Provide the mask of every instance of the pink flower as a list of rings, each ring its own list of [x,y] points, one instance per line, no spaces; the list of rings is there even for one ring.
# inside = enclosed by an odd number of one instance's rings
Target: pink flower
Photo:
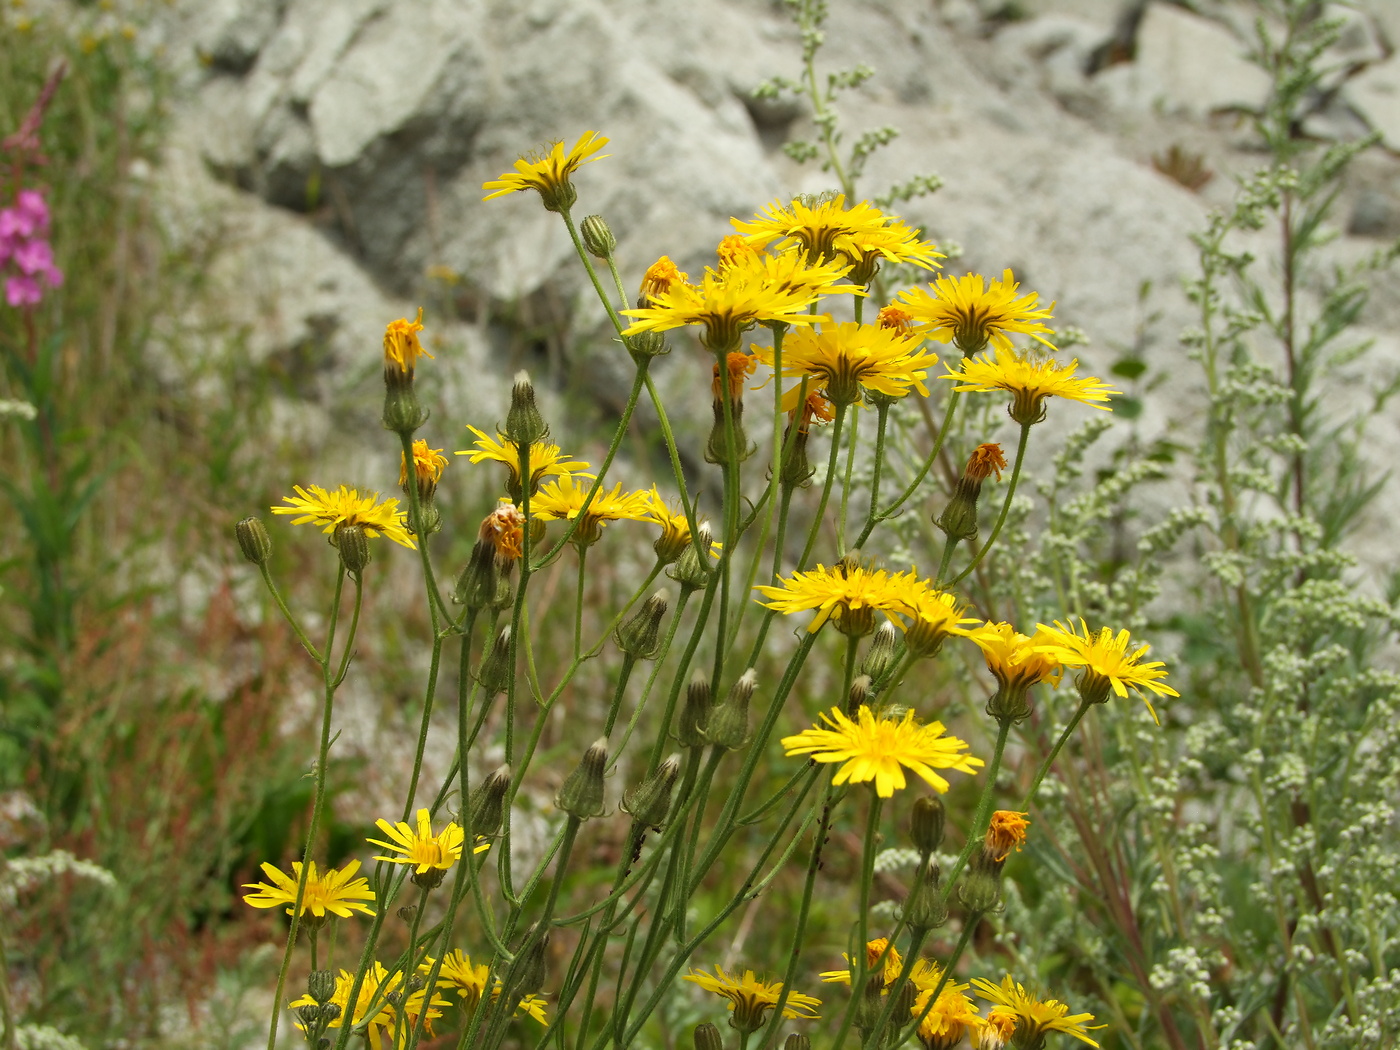
[[[13,206],[0,210],[0,272],[6,269],[19,270],[5,278],[5,297],[10,307],[35,306],[42,300],[43,288],[40,279],[51,288],[63,284],[63,274],[54,263],[53,250],[46,236],[52,217],[41,192],[31,189],[25,189],[18,192]]]
[[[36,305],[41,301],[42,292],[37,280],[28,276],[12,276],[6,279],[6,300],[10,306],[15,307],[30,305]]]

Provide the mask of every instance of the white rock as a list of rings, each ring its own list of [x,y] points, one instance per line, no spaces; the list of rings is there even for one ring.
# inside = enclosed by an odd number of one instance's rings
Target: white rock
[[[1224,26],[1157,0],[1149,5],[1138,31],[1136,64],[1145,85],[1154,89],[1160,84],[1161,95],[1152,101],[1169,111],[1179,111],[1198,116],[1225,109],[1258,109],[1266,99],[1270,84],[1267,74],[1244,57],[1246,46]]]
[[[1381,133],[1386,146],[1393,150],[1400,150],[1400,52],[1384,62],[1370,67],[1348,81],[1343,90],[1346,100],[1371,128]]]

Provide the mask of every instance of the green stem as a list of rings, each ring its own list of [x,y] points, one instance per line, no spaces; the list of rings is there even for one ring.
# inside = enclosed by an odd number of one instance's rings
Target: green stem
[[[850,432],[847,439],[847,452],[839,512],[836,523],[837,557],[845,556],[845,529],[852,483],[854,460],[857,443],[859,415],[852,411]]]
[[[821,494],[818,505],[805,547],[797,565],[797,571],[804,571],[819,536],[836,471],[836,467],[845,416],[849,406],[836,405],[828,464]]]
[[[1020,806],[1020,811],[1027,812],[1039,787],[1059,753],[1092,704],[1088,701],[1081,700],[1080,705],[1051,750],[1042,762]]]
[[[877,524],[893,516],[919,489],[943,448],[960,398],[960,392],[955,389],[950,395],[942,424],[939,430],[933,447],[916,476],[905,489],[902,494],[872,520],[868,522],[854,546],[862,547]]]
[[[989,821],[997,779],[1012,721],[1006,719],[1000,721],[998,734],[992,759],[987,768],[987,778],[982,791],[972,825],[969,830],[964,846],[948,876],[941,895],[947,899],[957,878],[974,850],[984,837]]]
[[[867,955],[869,898],[873,876],[874,858],[883,799],[872,792],[862,857],[859,911],[857,918],[857,941],[851,952],[851,997],[841,1026],[832,1044],[834,1050],[841,1050],[861,1004],[869,968]]]
[[[943,989],[951,978],[955,967],[974,931],[980,922],[983,913],[971,911],[966,918],[962,932],[954,949],[942,971],[940,979],[929,998],[922,1012],[902,1035],[897,1036],[889,1050],[896,1050],[914,1034],[934,1007]]]

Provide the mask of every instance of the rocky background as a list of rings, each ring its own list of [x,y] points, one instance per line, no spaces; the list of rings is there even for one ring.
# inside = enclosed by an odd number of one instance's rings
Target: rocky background
[[[356,473],[377,457],[377,343],[384,322],[426,304],[429,332],[443,352],[429,371],[441,382],[443,436],[500,415],[507,377],[522,365],[603,419],[574,419],[578,432],[593,433],[621,405],[630,371],[583,282],[562,224],[529,193],[483,204],[481,186],[534,146],[595,129],[611,137],[610,158],[581,170],[579,214],[602,213],[613,224],[628,281],[664,252],[696,273],[729,223],[774,199],[831,188],[830,176],[787,159],[781,144],[811,131],[802,105],[754,100],[753,87],[774,74],[797,76],[801,47],[784,5],[763,0],[525,0],[200,0],[180,6],[165,48],[181,87],[175,135],[158,185],[179,232],[222,242],[213,273],[218,315],[190,328],[240,331],[239,351],[255,362],[280,361],[297,381],[276,417],[299,445]],[[847,135],[890,124],[902,134],[872,159],[861,189],[872,197],[915,174],[938,172],[945,188],[904,208],[905,216],[964,252],[945,268],[998,273],[1007,266],[1093,341],[1078,351],[1093,371],[1132,348],[1166,381],[1142,418],[1146,434],[1190,441],[1193,370],[1176,338],[1194,315],[1179,287],[1196,262],[1189,235],[1233,195],[1235,177],[1262,162],[1247,116],[1263,99],[1267,78],[1244,58],[1253,7],[1235,2],[1140,0],[868,0],[832,3],[820,64],[824,71],[870,63],[877,75],[842,101]],[[1346,230],[1332,249],[1339,260],[1359,257],[1400,233],[1400,4],[1373,0],[1366,9],[1336,8],[1349,22],[1303,132],[1326,140],[1379,132],[1383,142],[1357,162],[1336,214]],[[1382,383],[1400,364],[1400,297],[1382,288],[1364,320],[1379,349],[1358,378]],[[683,390],[702,373],[700,356],[679,352],[662,362],[657,375]],[[1400,452],[1400,429],[1376,436],[1386,449]]]

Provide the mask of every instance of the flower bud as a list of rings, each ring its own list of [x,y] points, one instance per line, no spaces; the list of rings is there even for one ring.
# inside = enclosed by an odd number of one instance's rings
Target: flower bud
[[[879,1018],[884,1002],[884,978],[882,973],[876,973],[867,977],[855,1017],[855,1025],[864,1031],[873,1027]]]
[[[469,810],[473,835],[489,837],[498,833],[503,821],[503,802],[511,783],[511,770],[509,765],[501,765],[486,777],[470,797]]]
[[[418,908],[417,904],[408,904],[397,909],[396,913],[401,920],[406,924],[411,923],[418,912]]]
[[[688,544],[674,565],[667,568],[667,575],[680,584],[684,590],[694,591],[707,586],[711,570],[708,564],[710,550],[713,540],[712,530],[708,523],[702,522],[697,527],[696,543]],[[697,553],[696,546],[703,553]]]
[[[696,671],[689,684],[677,724],[676,739],[681,746],[687,748],[702,746],[706,743],[705,733],[712,706],[712,693],[708,679],[703,671]]]
[[[320,1016],[327,1025],[341,1016],[342,1008],[339,1004],[331,1002],[320,1004],[319,1009]]]
[[[516,374],[512,390],[511,403],[505,426],[506,436],[522,450],[548,436],[549,431],[536,404],[534,389],[527,372],[522,370]]]
[[[897,632],[893,623],[886,620],[876,630],[860,668],[861,673],[873,681],[879,681],[894,667]]]
[[[815,472],[808,458],[809,432],[804,428],[800,428],[795,436],[789,437],[791,425],[784,431],[784,450],[779,481],[785,488],[808,487]]]
[[[390,323],[386,328],[384,339],[384,379],[386,391],[383,412],[383,423],[386,428],[400,434],[413,432],[427,420],[427,413],[420,405],[413,385],[416,360],[419,356],[432,356],[422,349],[417,333],[423,329],[421,307],[415,322],[402,319]]]
[[[332,541],[339,553],[341,561],[347,571],[358,575],[370,561],[370,552],[367,534],[362,526],[342,523],[335,528]]]
[[[708,743],[731,750],[736,750],[745,746],[749,740],[748,717],[749,704],[756,687],[756,671],[750,667],[734,684],[726,700],[711,711],[703,733]]]
[[[640,332],[626,338],[625,344],[634,361],[639,362],[643,359],[656,357],[669,353],[670,348],[662,333],[654,330]]]
[[[416,885],[426,890],[431,890],[440,886],[444,879],[446,873],[446,869],[431,867],[421,872],[416,871],[410,876],[410,880]]]
[[[410,378],[405,386],[402,381],[387,384],[382,419],[385,428],[400,434],[411,433],[421,427],[428,420],[428,412],[422,407]]]
[[[670,808],[673,790],[680,771],[679,755],[671,755],[659,766],[655,774],[633,789],[624,793],[621,808],[632,816],[637,824],[659,829],[663,826]]]
[[[945,821],[945,809],[941,797],[936,796],[922,796],[916,800],[913,806],[910,831],[915,847],[923,858],[927,858],[939,849],[944,835]]]
[[[959,900],[968,911],[978,915],[995,910],[1001,902],[1000,878],[1004,861],[997,859],[983,847],[979,847],[973,854],[970,862],[962,877],[958,887]]]
[[[948,920],[948,908],[939,890],[940,870],[935,863],[921,863],[903,908],[903,919],[915,930],[928,930],[940,927]]]
[[[1086,667],[1075,679],[1075,684],[1082,701],[1089,704],[1105,704],[1109,701],[1111,686],[1111,680],[1090,667]]]
[[[636,659],[653,660],[659,654],[661,643],[660,627],[668,607],[668,599],[665,591],[658,591],[646,600],[641,609],[621,625],[615,633],[615,640],[620,650]]]
[[[607,737],[600,737],[586,750],[580,763],[566,779],[556,794],[555,803],[557,808],[580,820],[603,815],[604,777],[608,756]]]
[[[810,1039],[807,1035],[798,1033],[790,1033],[785,1040],[783,1050],[811,1050],[811,1043]]]
[[[728,443],[725,424],[723,401],[715,398],[712,402],[713,424],[704,455],[707,462],[714,464],[725,464],[729,462]],[[731,413],[734,433],[733,438],[736,460],[736,465],[748,459],[757,447],[750,444],[743,422],[743,401],[737,398],[731,401]]]
[[[503,982],[502,997],[507,1002],[517,1002],[521,999],[536,993],[544,984],[546,977],[546,957],[550,934],[548,929],[540,930],[538,924],[534,924],[526,932],[522,946],[508,968]]]
[[[475,677],[489,698],[507,690],[513,671],[510,649],[511,628],[508,624],[502,627],[490,651],[481,661]]]
[[[581,240],[589,253],[602,260],[608,259],[616,249],[617,241],[606,220],[601,215],[589,215],[584,218],[580,225]]]
[[[318,1004],[326,1003],[333,997],[335,989],[335,975],[333,971],[327,970],[315,970],[308,973],[307,986],[308,995]]]
[[[863,674],[858,676],[853,680],[847,699],[846,712],[849,717],[856,718],[861,707],[867,705],[870,698],[871,688],[871,681],[868,675]]]
[[[301,1027],[309,1032],[320,1030],[322,1026],[321,1015],[321,1006],[317,1004],[306,1004],[297,1008],[296,1013]]]
[[[242,554],[250,563],[260,566],[265,565],[270,557],[272,546],[267,530],[258,517],[248,517],[238,522],[235,527],[236,538]]]
[[[713,1023],[705,1022],[696,1026],[693,1036],[694,1050],[723,1050],[723,1040],[719,1030]]]

